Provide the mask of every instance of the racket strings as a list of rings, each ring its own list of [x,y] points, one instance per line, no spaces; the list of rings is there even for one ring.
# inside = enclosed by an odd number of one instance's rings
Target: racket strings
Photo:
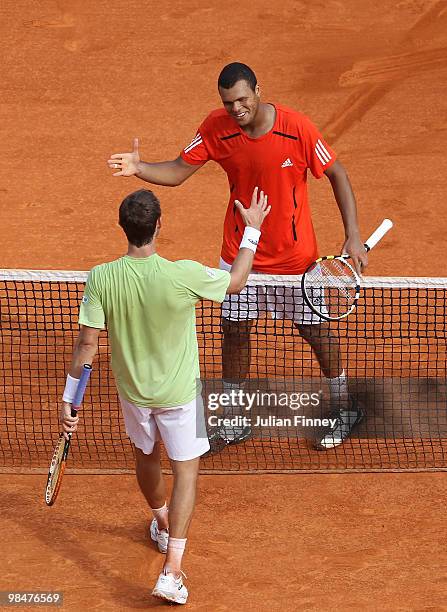
[[[348,301],[352,296],[352,292],[354,292],[354,297],[357,284],[356,279],[348,272],[346,266],[341,265],[336,259],[329,265],[324,262],[325,265],[319,264],[314,269],[307,273],[306,278],[308,286],[318,289],[337,289]]]
[[[336,259],[324,260],[316,264],[306,272],[305,279],[305,287],[306,293],[311,302],[314,306],[323,316],[326,315],[332,318],[342,317],[355,303],[358,296],[358,279],[348,264],[342,260]]]

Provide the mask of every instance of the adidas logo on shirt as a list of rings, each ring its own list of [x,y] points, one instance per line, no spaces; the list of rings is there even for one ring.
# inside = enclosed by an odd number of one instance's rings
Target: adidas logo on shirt
[[[291,158],[288,158],[282,163],[281,167],[284,168],[288,167],[293,166],[293,162],[289,159]]]

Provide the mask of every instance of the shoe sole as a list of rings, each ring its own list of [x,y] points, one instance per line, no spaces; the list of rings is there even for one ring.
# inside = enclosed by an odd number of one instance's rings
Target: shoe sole
[[[345,443],[350,437],[355,428],[361,423],[365,415],[363,411],[359,410],[360,414],[355,422],[352,426],[348,435],[342,440],[338,443],[330,446],[326,446],[320,443],[315,443],[315,449],[319,451],[325,451],[333,449],[338,447]]]
[[[156,589],[155,588],[152,592],[152,596],[156,597],[160,599],[181,605],[182,605],[186,604],[187,600],[187,599],[182,600],[178,600],[173,596]]]
[[[250,433],[244,436],[242,436],[234,440],[228,441],[220,436],[214,437],[209,440],[210,444],[210,449],[200,457],[205,458],[218,453],[222,452],[226,447],[235,445],[243,443],[251,439],[254,436],[250,430]]]

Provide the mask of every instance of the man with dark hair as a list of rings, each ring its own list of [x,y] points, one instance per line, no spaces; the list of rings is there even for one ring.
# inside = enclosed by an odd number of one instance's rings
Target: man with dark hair
[[[159,202],[155,195],[149,190],[142,189],[131,194],[124,199],[119,210],[119,224],[125,233],[129,243],[136,247],[140,247],[151,242],[160,221],[161,214],[161,210]]]
[[[140,190],[125,198],[119,209],[119,222],[128,239],[128,253],[117,260],[94,267],[89,274],[80,308],[80,333],[76,343],[64,393],[60,419],[65,435],[76,431],[79,417],[71,417],[71,406],[83,363],[91,364],[97,350],[100,330],[107,326],[111,348],[111,364],[119,395],[127,433],[135,447],[137,481],[153,513],[149,536],[157,543],[159,551],[166,554],[166,562],[153,591],[154,596],[181,604],[186,603],[188,592],[182,581],[181,565],[187,534],[195,503],[199,459],[209,448],[208,438],[197,434],[205,431],[202,399],[197,387],[197,381],[200,377],[197,340],[195,330],[195,306],[199,300],[206,299],[222,302],[225,295],[240,292],[244,287],[253,262],[262,222],[269,212],[266,195],[254,188],[250,208],[245,209],[239,201],[235,203],[246,226],[238,254],[230,272],[208,268],[194,261],[169,261],[156,254],[156,238],[160,232],[160,202],[150,190]],[[160,465],[160,438],[171,461],[174,483],[168,515],[165,486]]]
[[[367,256],[359,233],[355,198],[346,171],[332,149],[310,120],[300,113],[278,104],[261,102],[259,85],[252,69],[242,63],[232,63],[223,68],[218,79],[218,89],[224,108],[212,111],[200,126],[194,138],[174,161],[147,163],[140,160],[137,138],[132,152],[112,155],[108,162],[109,166],[118,170],[113,176],[136,176],[147,182],[169,186],[179,185],[210,160],[216,161],[227,173],[230,189],[229,202],[225,218],[220,268],[229,269],[237,253],[242,227],[240,212],[233,204],[235,198],[247,205],[254,186],[259,184],[269,195],[272,211],[263,229],[263,235],[254,261],[253,272],[295,275],[302,274],[311,262],[317,258],[317,245],[307,197],[307,169],[318,179],[325,175],[329,180],[343,220],[345,235],[343,251],[350,255],[357,271],[367,264]],[[349,395],[347,380],[340,355],[338,339],[331,334],[329,327],[306,306],[299,287],[289,288],[282,304],[277,302],[266,287],[264,304],[258,303],[258,294],[248,287],[237,299],[227,297],[223,304],[223,379],[228,391],[238,387],[234,380],[246,379],[250,362],[249,329],[261,310],[271,310],[276,318],[291,318],[298,332],[312,347],[331,392],[331,401],[336,411],[336,425],[319,440],[319,448],[328,449],[342,443],[362,417],[362,412],[354,398]],[[213,442],[215,448],[247,439],[251,433],[249,429],[230,427],[218,433]]]
[[[257,84],[257,79],[255,74],[251,68],[244,64],[236,62],[226,66],[221,72],[218,79],[218,89],[231,89],[239,81],[245,81],[254,92]]]

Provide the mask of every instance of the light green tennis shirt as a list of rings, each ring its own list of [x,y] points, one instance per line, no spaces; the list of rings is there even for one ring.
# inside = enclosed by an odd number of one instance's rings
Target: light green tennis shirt
[[[133,258],[128,256],[94,267],[89,274],[80,308],[79,324],[100,329],[107,327],[111,349],[111,365],[120,396],[140,407],[169,407],[191,402],[197,395],[197,380],[200,376],[198,348],[196,333],[195,307],[200,298],[222,302],[230,282],[230,272],[207,267],[197,262],[187,260],[172,262],[154,254],[146,258]]]

